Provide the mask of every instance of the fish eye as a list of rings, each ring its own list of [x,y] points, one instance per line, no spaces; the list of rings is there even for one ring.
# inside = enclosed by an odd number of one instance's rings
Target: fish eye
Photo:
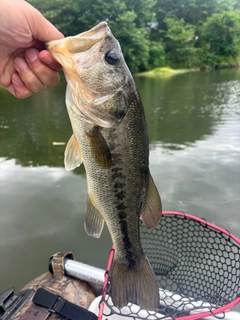
[[[105,56],[105,60],[108,64],[113,65],[113,66],[117,64],[119,60],[119,58],[116,52],[112,50],[110,50],[106,52]]]

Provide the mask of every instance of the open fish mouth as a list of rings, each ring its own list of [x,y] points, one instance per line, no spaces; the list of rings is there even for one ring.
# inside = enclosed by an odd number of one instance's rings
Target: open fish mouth
[[[84,52],[88,50],[94,45],[98,42],[104,39],[109,34],[111,34],[111,30],[108,26],[107,22],[103,21],[93,28],[87,31],[73,37],[68,37],[63,39],[50,41],[45,43],[46,48],[50,51],[54,58],[60,63],[59,58],[57,54],[63,54],[61,55],[72,54],[82,52]],[[74,41],[73,43],[71,40],[73,38],[79,38],[78,42]]]
[[[125,69],[124,61],[118,41],[113,36],[108,24],[104,21],[87,31],[74,36],[52,41],[46,43],[46,47],[55,59],[62,65],[64,73],[70,89],[67,92],[66,100],[68,105],[74,112],[82,117],[88,122],[105,128],[109,128],[120,122],[127,112],[127,106],[123,86],[126,86],[125,76],[129,72],[118,72],[122,65]]]

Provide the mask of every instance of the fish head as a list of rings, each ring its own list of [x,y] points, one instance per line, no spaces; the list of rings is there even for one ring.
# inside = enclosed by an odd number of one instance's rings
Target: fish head
[[[127,111],[129,106],[128,99],[133,82],[131,74],[125,62],[119,43],[114,37],[106,22],[102,22],[90,30],[75,36],[45,43],[47,48],[55,59],[61,64],[68,84],[66,99],[68,110],[80,114],[83,119],[95,125],[103,127],[111,127],[117,123],[121,122]]]

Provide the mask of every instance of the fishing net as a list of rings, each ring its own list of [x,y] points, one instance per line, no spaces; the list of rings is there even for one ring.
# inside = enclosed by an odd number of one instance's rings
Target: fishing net
[[[210,316],[214,319],[225,319],[224,311],[240,302],[240,241],[225,230],[203,220],[190,215],[178,212],[164,212],[161,222],[156,229],[148,231],[142,222],[140,228],[142,245],[145,253],[150,261],[159,283],[160,303],[159,310],[155,312],[146,311],[134,304],[129,303],[126,307],[120,309],[114,306],[109,295],[111,287],[111,264],[114,253],[114,247],[110,252],[109,260],[105,277],[102,299],[100,306],[99,319],[114,319],[114,315],[118,315],[120,319],[145,319],[194,320]]]

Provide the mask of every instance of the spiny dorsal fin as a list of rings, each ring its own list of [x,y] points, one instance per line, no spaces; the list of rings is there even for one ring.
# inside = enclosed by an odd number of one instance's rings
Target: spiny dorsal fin
[[[92,159],[98,164],[100,168],[107,169],[111,167],[111,154],[108,146],[104,138],[97,127],[96,126],[92,132],[87,134],[87,137],[90,147]]]
[[[151,176],[150,174],[149,178],[148,189],[143,209],[142,215],[142,219],[145,225],[148,229],[151,229],[155,227],[159,224],[162,214],[162,209],[161,200],[157,189]]]
[[[87,233],[87,234],[92,236],[96,238],[99,238],[102,232],[104,225],[104,220],[100,213],[99,212],[94,206],[88,195],[87,203],[86,201],[85,215],[85,219],[84,226]]]
[[[67,144],[64,155],[64,161],[66,170],[68,171],[72,170],[81,165],[82,161],[82,159],[81,150],[78,142],[75,136],[76,135],[72,135]]]

